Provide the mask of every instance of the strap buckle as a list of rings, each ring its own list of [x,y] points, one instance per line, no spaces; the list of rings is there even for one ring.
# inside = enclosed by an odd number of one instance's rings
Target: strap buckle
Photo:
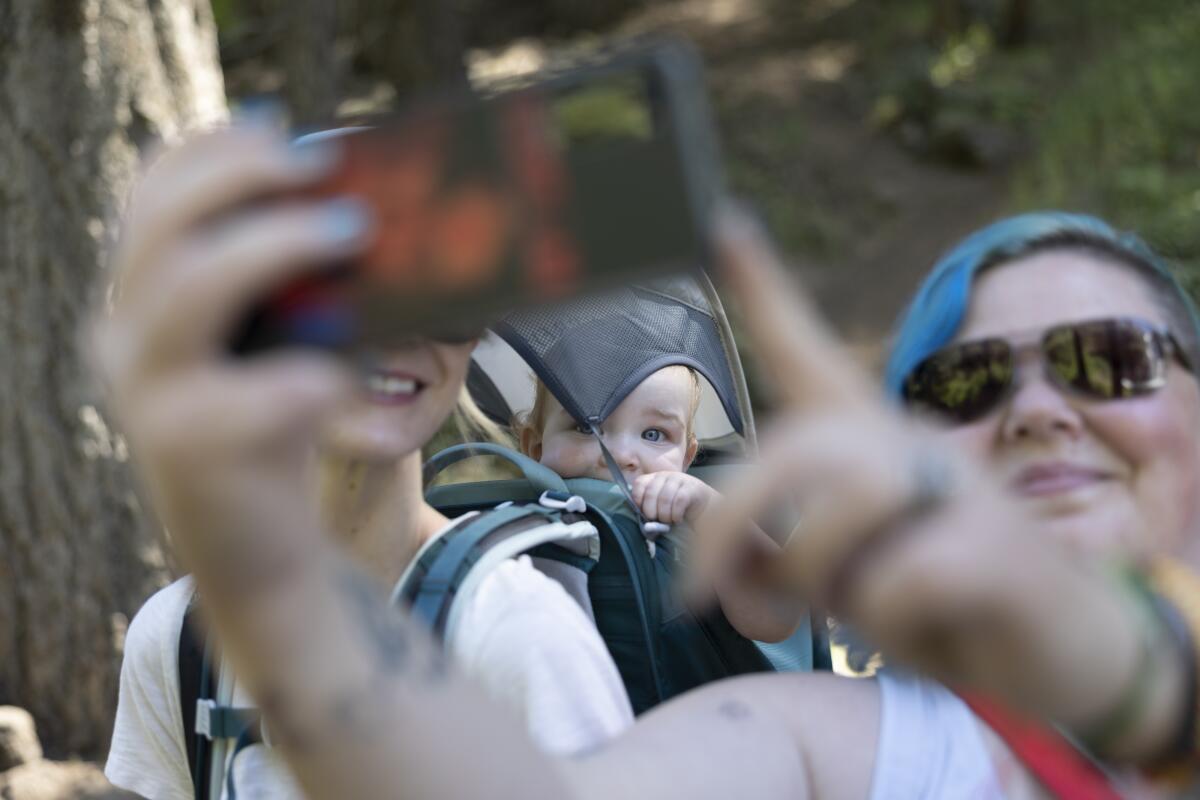
[[[586,512],[586,503],[583,498],[577,495],[568,495],[562,492],[547,491],[543,492],[539,498],[538,503],[545,507],[570,513],[576,513],[581,514]]]
[[[211,741],[218,739],[235,739],[257,722],[258,710],[251,708],[240,708],[219,705],[214,699],[197,699],[195,723],[195,732]]]

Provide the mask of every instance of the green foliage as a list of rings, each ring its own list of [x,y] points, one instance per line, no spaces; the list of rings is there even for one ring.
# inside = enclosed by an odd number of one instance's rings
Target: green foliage
[[[591,138],[620,138],[649,139],[653,134],[653,124],[648,103],[639,82],[631,80],[627,83],[606,83],[567,95],[555,103],[554,110],[559,126],[571,139],[576,141]]]
[[[784,105],[762,97],[731,102],[716,93],[716,113],[722,141],[727,181],[734,194],[750,202],[773,232],[785,252],[819,258],[831,257],[845,252],[859,231],[890,217],[894,209],[868,184],[853,175],[835,171],[834,167],[812,158],[806,109],[799,105]]]
[[[215,21],[219,31],[224,32],[234,27],[241,19],[241,8],[238,0],[212,0],[212,7]]]
[[[944,88],[974,77],[982,62],[990,53],[994,46],[992,31],[984,24],[973,24],[965,32],[950,37],[929,67],[929,79],[935,87]]]
[[[1017,181],[1015,200],[1020,207],[1050,206],[1088,209],[1144,236],[1157,250],[1177,262],[1185,282],[1195,288],[1200,282],[1200,104],[1197,100],[1197,78],[1200,74],[1200,6],[1186,0],[1158,0],[1135,7],[1101,2],[1109,26],[1126,31],[1073,70],[1071,81],[1036,128],[1036,156]]]

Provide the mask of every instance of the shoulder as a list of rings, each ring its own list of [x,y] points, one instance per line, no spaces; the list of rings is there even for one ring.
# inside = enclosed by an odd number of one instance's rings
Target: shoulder
[[[184,578],[153,594],[136,614],[126,634],[115,723],[105,773],[111,783],[145,797],[185,800],[191,796],[191,783],[184,741],[178,686],[178,649],[181,626],[193,593],[191,580]]]
[[[961,797],[1000,798],[1004,795],[983,735],[982,725],[958,696],[936,682],[909,676],[884,673],[879,678],[881,709],[878,749],[873,784],[873,797],[892,796],[896,787],[907,787],[907,796],[937,798]]]
[[[191,577],[184,577],[158,591],[145,602],[130,624],[125,638],[123,671],[148,672],[149,676],[174,675],[177,667],[179,636],[183,620],[194,593]]]
[[[581,606],[557,581],[540,572],[526,555],[500,564],[481,583],[479,589],[471,596],[449,644],[456,659],[490,694],[521,714],[535,742],[544,750],[565,754],[582,752],[618,734],[633,722],[632,710],[617,668],[604,642]]]
[[[514,633],[524,630],[536,637],[540,632],[538,628],[544,625],[558,625],[569,629],[581,626],[591,631],[592,627],[584,612],[559,583],[539,571],[527,556],[502,562],[483,579],[465,611],[460,631],[465,635],[474,630],[497,632],[502,629]]]

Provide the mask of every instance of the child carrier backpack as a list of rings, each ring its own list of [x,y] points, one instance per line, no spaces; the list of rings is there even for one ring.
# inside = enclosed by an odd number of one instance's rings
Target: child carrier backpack
[[[735,631],[718,607],[698,615],[684,606],[675,592],[686,536],[663,535],[650,544],[620,489],[610,482],[588,478],[564,479],[534,460],[493,443],[455,445],[437,454],[424,467],[426,486],[447,467],[468,458],[484,455],[502,458],[520,470],[521,478],[432,486],[425,495],[432,506],[458,522],[423,547],[393,590],[392,601],[405,607],[443,642],[452,638],[460,614],[489,572],[508,558],[528,553],[540,567],[550,561],[561,566],[550,575],[588,606],[637,714],[700,685],[734,675],[782,669],[829,669],[828,643],[807,619],[790,639],[770,646],[750,641]],[[231,799],[237,797],[231,770],[225,767],[229,756],[263,740],[256,709],[233,707],[229,672],[214,660],[211,641],[197,627],[194,610],[188,609],[179,640],[179,681],[186,747],[197,800],[218,797],[223,786]]]
[[[452,638],[461,608],[494,566],[523,553],[592,611],[597,628],[617,666],[636,714],[692,688],[719,678],[756,671],[831,669],[825,620],[808,618],[791,638],[776,644],[754,643],[737,634],[718,608],[698,614],[682,606],[674,586],[687,537],[677,531],[648,541],[626,485],[584,478],[566,480],[529,458],[494,445],[462,445],[436,454],[426,467],[426,485],[450,464],[482,453],[498,456],[517,466],[522,478],[436,486],[427,490],[427,501],[458,523],[424,547],[397,586],[393,601],[405,604],[444,641]],[[624,289],[608,296],[583,298],[561,306],[528,309],[501,319],[476,350],[467,386],[482,411],[503,425],[523,406],[522,392],[533,392],[526,370],[532,369],[568,412],[602,441],[599,426],[630,392],[652,372],[670,365],[688,366],[705,379],[697,426],[702,455],[689,471],[709,483],[720,462],[752,460],[756,445],[752,411],[740,361],[718,296],[703,273]],[[198,800],[219,796],[222,785],[235,797],[226,757],[260,740],[260,726],[253,710],[233,707],[231,674],[213,663],[210,644],[196,630],[188,614],[180,640],[180,688],[185,738]]]
[[[426,545],[400,580],[393,597],[445,641],[453,637],[460,614],[487,573],[505,559],[524,554],[566,566],[567,576],[558,568],[552,575],[570,590],[572,585],[585,587],[584,601],[619,671],[635,712],[639,714],[670,698],[708,682],[735,675],[775,669],[772,662],[760,647],[735,631],[718,607],[697,615],[683,605],[678,595],[679,562],[687,541],[667,534],[650,543],[621,490],[613,483],[589,478],[563,479],[550,469],[520,454],[494,444],[462,444],[437,453],[425,466],[426,484],[451,464],[478,455],[498,456],[518,468],[522,478],[435,486],[427,491],[427,501],[451,518],[478,511]],[[796,663],[812,665],[812,644],[806,632],[795,639]],[[587,539],[598,543],[598,548],[571,547]]]

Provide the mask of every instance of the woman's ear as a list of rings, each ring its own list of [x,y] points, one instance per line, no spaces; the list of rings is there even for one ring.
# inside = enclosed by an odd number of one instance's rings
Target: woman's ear
[[[536,430],[530,425],[522,425],[519,430],[519,448],[522,453],[536,461],[540,461],[542,453],[542,442],[540,432]]]

